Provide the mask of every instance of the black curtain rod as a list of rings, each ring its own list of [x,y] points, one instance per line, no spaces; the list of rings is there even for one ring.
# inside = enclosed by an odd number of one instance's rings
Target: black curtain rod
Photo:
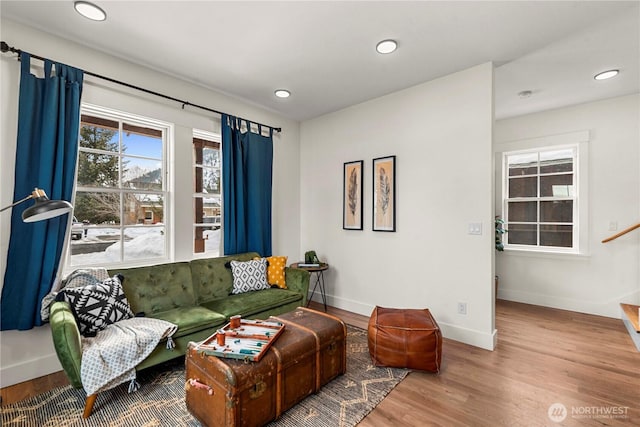
[[[140,91],[180,103],[183,109],[185,106],[189,106],[222,115],[226,113],[210,108],[192,103],[167,95],[147,89],[124,82],[88,71],[83,70],[84,74],[88,75]],[[4,41],[1,41],[1,53],[12,52],[19,55],[24,51],[10,46]],[[277,132],[281,132],[281,128],[267,125],[256,122],[239,117],[236,118],[262,126],[267,127]],[[37,55],[29,53],[30,56],[39,60],[44,61],[47,59]]]

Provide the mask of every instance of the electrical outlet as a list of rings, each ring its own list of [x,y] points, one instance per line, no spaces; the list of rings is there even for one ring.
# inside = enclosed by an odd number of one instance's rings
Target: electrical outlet
[[[458,302],[457,306],[457,310],[458,314],[465,315],[467,314],[467,303],[463,302]]]
[[[613,220],[611,220],[610,222],[609,220],[608,229],[610,231],[617,231],[618,227],[617,221]]]

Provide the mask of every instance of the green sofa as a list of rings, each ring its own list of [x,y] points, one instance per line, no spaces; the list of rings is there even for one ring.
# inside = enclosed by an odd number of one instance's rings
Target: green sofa
[[[203,340],[214,333],[218,328],[228,322],[230,316],[238,314],[245,318],[261,319],[291,311],[300,306],[306,305],[309,285],[309,273],[304,270],[285,268],[286,289],[274,288],[235,295],[231,295],[233,277],[227,263],[232,260],[247,261],[259,256],[256,252],[224,257],[193,260],[189,262],[179,262],[143,267],[116,269],[109,271],[110,275],[120,274],[124,275],[123,288],[133,313],[164,320],[179,325],[173,338],[175,349],[169,352],[161,342],[150,355],[135,368],[140,370],[185,354],[189,342]],[[82,388],[80,369],[82,357],[80,333],[68,302],[56,302],[51,305],[50,321],[54,345],[61,364],[72,386]],[[84,414],[85,419],[90,415],[96,395],[87,396]]]

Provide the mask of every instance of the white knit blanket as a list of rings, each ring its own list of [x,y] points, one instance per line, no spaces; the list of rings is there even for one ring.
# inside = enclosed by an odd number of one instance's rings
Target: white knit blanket
[[[89,395],[107,390],[127,381],[131,381],[135,384],[136,373],[134,368],[149,355],[161,340],[165,338],[169,339],[179,327],[169,322],[153,318],[135,317],[110,324],[95,336],[82,338],[81,380],[85,391]],[[172,351],[168,347],[167,351]]]

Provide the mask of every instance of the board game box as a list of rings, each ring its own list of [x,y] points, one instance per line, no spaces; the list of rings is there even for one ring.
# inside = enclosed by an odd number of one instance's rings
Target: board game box
[[[205,354],[220,357],[246,360],[256,362],[260,360],[272,344],[281,334],[286,326],[282,322],[244,319],[242,319],[238,316],[233,316],[230,322],[203,341],[195,346],[197,352],[201,352]]]

